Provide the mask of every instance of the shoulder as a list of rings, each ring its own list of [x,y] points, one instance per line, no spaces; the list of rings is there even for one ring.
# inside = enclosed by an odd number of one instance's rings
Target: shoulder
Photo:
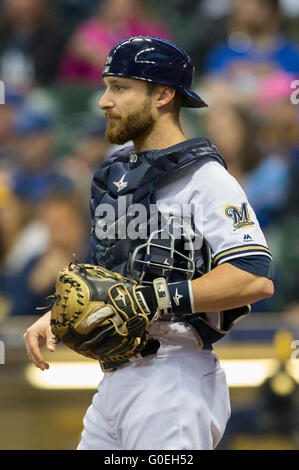
[[[231,183],[237,183],[235,179],[226,169],[222,164],[214,158],[209,156],[205,156],[194,162],[189,165],[176,173],[176,179],[184,178],[188,178],[188,182],[194,182],[198,185],[199,184],[207,187],[212,186],[219,184],[220,185],[226,182]]]
[[[228,172],[215,158],[206,156],[178,170],[173,174],[168,175],[161,180],[158,187],[157,197],[181,199],[185,202],[189,202],[194,198],[200,200],[203,198],[218,198],[227,194],[228,190],[231,193],[233,187],[235,191],[243,193],[241,188],[237,181]]]
[[[229,175],[228,171],[214,158],[210,156],[206,156],[197,161],[194,162],[194,164],[193,171],[194,175],[203,174],[215,177],[219,177],[221,175],[225,174]]]
[[[217,201],[225,201],[229,199],[235,200],[236,199],[246,199],[246,195],[243,188],[237,180],[221,165],[213,159],[207,157],[206,161],[197,163],[197,167],[191,177],[192,183],[190,189],[195,197],[199,197],[205,201],[213,204]]]

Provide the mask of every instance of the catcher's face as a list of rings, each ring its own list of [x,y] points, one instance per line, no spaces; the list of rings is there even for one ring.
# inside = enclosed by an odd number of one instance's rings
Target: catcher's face
[[[107,121],[106,136],[107,140],[115,144],[121,145],[131,140],[135,140],[150,133],[155,123],[153,104],[152,99],[148,94],[146,83],[140,80],[118,77],[105,77],[104,82],[106,86],[106,90],[99,103],[100,108],[104,110]]]

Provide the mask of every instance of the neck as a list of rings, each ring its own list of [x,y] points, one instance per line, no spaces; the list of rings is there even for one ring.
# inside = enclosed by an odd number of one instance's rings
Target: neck
[[[170,147],[179,143],[187,140],[183,133],[179,123],[175,123],[173,119],[165,117],[159,120],[154,123],[152,128],[146,135],[142,135],[134,140],[134,146],[137,152],[142,152],[152,150],[157,150]]]

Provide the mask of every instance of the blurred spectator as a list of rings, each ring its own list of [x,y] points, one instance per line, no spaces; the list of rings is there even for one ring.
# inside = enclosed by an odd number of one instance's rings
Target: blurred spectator
[[[80,194],[88,212],[89,212],[89,202],[91,182],[94,173],[97,168],[108,155],[111,144],[105,139],[106,120],[98,116],[89,116],[83,123],[80,129],[77,143],[72,154],[64,156],[61,160],[59,168],[61,172],[71,178],[76,189],[76,192]]]
[[[99,4],[99,0],[62,0],[51,0],[55,5],[56,8],[59,12],[64,29],[68,34],[74,31],[78,24],[92,15],[98,6]]]
[[[24,109],[17,115],[15,123],[15,131],[17,138],[16,146],[17,166],[11,176],[13,189],[18,196],[34,202],[45,196],[55,188],[63,188],[72,192],[73,187],[70,179],[61,175],[54,169],[55,147],[54,122],[51,116],[33,111]]]
[[[49,243],[47,248],[42,254],[32,257],[18,274],[9,280],[10,291],[8,288],[12,300],[11,315],[28,315],[41,314],[35,309],[38,307],[44,307],[50,303],[45,299],[52,294],[59,269],[72,261],[75,252],[80,262],[86,261],[86,253],[88,230],[88,225],[81,209],[80,200],[73,195],[66,193],[59,193],[55,192],[42,202],[39,208],[39,214],[40,220],[47,229],[49,237]]]
[[[93,17],[82,23],[72,37],[68,45],[66,54],[62,58],[60,70],[60,79],[69,83],[82,82],[93,85],[97,85],[101,83],[101,73],[109,50],[117,43],[124,38],[141,34],[145,35],[158,36],[167,39],[171,37],[170,33],[164,24],[150,15],[144,0],[102,0],[96,13]]]
[[[49,7],[48,0],[3,0],[1,9],[0,30],[0,74],[1,78],[7,86],[23,89],[27,89],[33,86],[43,86],[49,84],[55,79],[57,68],[65,42],[63,30],[59,24],[55,19]]]
[[[260,163],[263,157],[257,144],[257,125],[248,111],[244,108],[238,105],[219,102],[208,109],[205,116],[205,123],[208,134],[214,144],[218,147],[224,158],[227,164],[229,172],[242,184],[245,176],[248,173]]]
[[[299,4],[297,0],[280,0],[280,3],[283,13],[288,16],[293,17],[299,16]]]
[[[298,221],[299,226],[298,214],[299,208],[299,193],[298,189],[299,183],[299,155],[297,155],[298,160],[292,171],[287,199],[287,205],[285,215],[287,217],[293,218]],[[299,257],[299,251],[298,254]],[[298,294],[299,296],[299,291]]]
[[[274,251],[276,284],[275,295],[268,304],[273,311],[289,311],[289,318],[299,326],[299,291],[298,287],[299,271],[299,246],[298,242],[299,236],[298,209],[297,207],[297,214],[293,217],[289,215],[281,218],[275,229],[276,229],[272,235],[273,242],[275,249]],[[298,179],[297,186],[298,188]]]
[[[298,189],[299,175],[299,107],[290,100],[291,83],[294,77],[287,75],[277,74],[263,81],[256,99],[255,110],[261,121],[262,127],[261,141],[264,148],[279,156],[281,161],[288,162],[290,177],[284,210],[281,212],[279,220],[272,230],[271,236],[275,247],[274,254],[275,258],[276,288],[274,299],[269,300],[268,304],[272,310],[287,310],[290,321],[298,324],[299,298],[298,282],[299,276],[299,247],[298,243],[299,231],[298,209],[299,205],[299,193]]]
[[[23,200],[16,196],[6,184],[0,181],[0,318],[9,312],[13,296],[14,286],[11,282],[32,256],[36,256],[44,251],[48,242],[48,236],[43,224],[35,220],[35,213]]]
[[[174,10],[168,19],[178,41],[182,46],[190,55],[196,71],[196,76],[201,76],[204,71],[204,65],[209,52],[226,39],[227,24],[227,20],[230,9],[229,0],[176,0],[174,3]],[[157,8],[164,9],[163,13],[166,14],[169,9],[169,5],[165,2],[160,2],[156,0]]]
[[[32,221],[34,216],[29,207],[22,199],[16,196],[6,184],[0,183],[0,267],[7,272],[12,273],[21,268],[22,266],[33,253],[39,252],[40,247],[44,248],[45,244],[44,236],[32,243],[25,233]],[[39,230],[39,235],[42,235]]]
[[[211,79],[220,80],[225,80],[233,90],[235,94],[243,95],[249,99],[255,92],[260,80],[277,70],[299,75],[299,49],[298,45],[282,35],[280,31],[281,17],[279,5],[279,0],[231,0],[232,12],[226,23],[226,39],[212,50],[207,58],[204,71],[209,77],[209,83]]]
[[[264,229],[270,225],[278,222],[279,218],[286,206],[290,172],[289,162],[278,154],[272,153],[262,153],[259,137],[260,128],[252,115],[246,108],[233,104],[218,104],[208,109],[206,116],[206,128],[211,140],[219,149],[227,163],[229,172],[237,179],[246,192],[249,201],[255,211],[261,226]]]
[[[14,135],[14,121],[17,111],[21,105],[23,101],[23,95],[20,94],[6,88],[5,93],[5,104],[0,105],[0,170],[1,172],[11,168],[14,163],[13,151]]]
[[[279,192],[280,185],[275,184],[275,193],[278,189],[278,198],[277,205],[282,208],[281,217],[285,217],[289,214],[298,215],[298,206],[294,200],[298,200],[298,185],[299,151],[299,108],[291,102],[290,96],[292,91],[291,84],[295,77],[291,75],[277,72],[261,81],[255,100],[255,114],[260,123],[261,130],[260,135],[260,141],[263,152],[276,158],[276,169],[278,164],[287,170],[289,183],[285,186],[283,193]],[[258,191],[254,188],[255,180],[247,181],[251,188],[251,192],[255,191],[255,199],[259,197]],[[264,171],[274,174],[275,169],[275,164]]]
[[[296,75],[286,74],[281,72],[277,72],[270,75],[261,81],[256,94],[254,106],[256,114],[262,124],[262,142],[265,150],[279,153],[293,165],[299,162],[298,154],[299,150],[299,108],[290,100],[292,90],[291,85],[296,78]]]

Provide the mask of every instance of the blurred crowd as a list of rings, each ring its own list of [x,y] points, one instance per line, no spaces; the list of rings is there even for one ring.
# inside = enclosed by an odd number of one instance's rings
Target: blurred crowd
[[[183,124],[187,137],[206,136],[216,145],[226,160],[230,172],[242,185],[264,231],[274,258],[273,273],[276,290],[274,297],[253,305],[255,311],[298,313],[299,307],[299,191],[299,2],[295,0],[181,0],[83,0],[0,0],[0,78],[5,88],[5,104],[0,104],[0,319],[6,315],[39,315],[38,307],[47,307],[59,268],[69,263],[75,252],[81,261],[88,260],[89,214],[89,194],[92,175],[97,166],[115,149],[105,141],[105,120],[97,105],[102,91],[101,72],[107,54],[113,45],[125,37],[142,34],[173,40],[190,53],[195,66],[194,87],[210,106],[203,111],[183,110]]]

